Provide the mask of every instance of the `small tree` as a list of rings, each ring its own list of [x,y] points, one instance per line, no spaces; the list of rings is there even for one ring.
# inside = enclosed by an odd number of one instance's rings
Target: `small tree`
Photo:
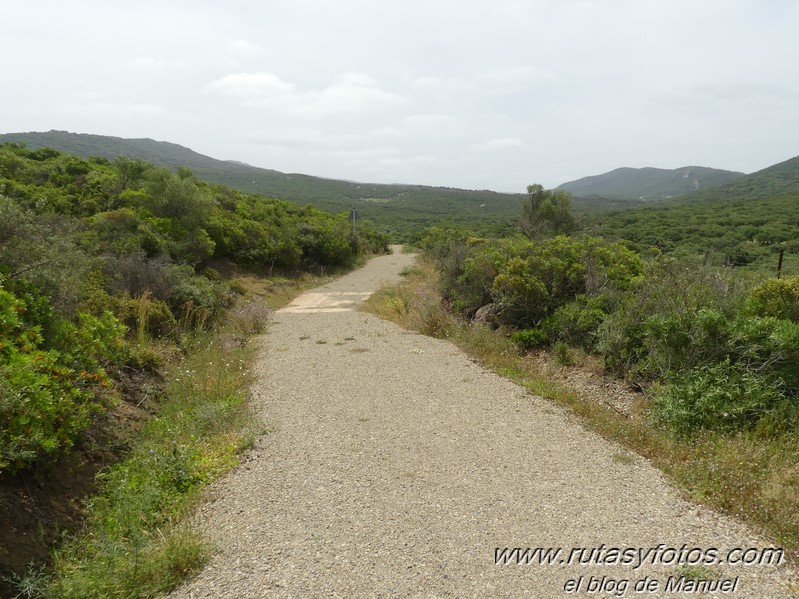
[[[570,211],[571,194],[565,191],[553,190],[545,190],[541,184],[532,184],[527,187],[528,197],[523,207],[520,223],[520,229],[529,239],[538,239],[554,235],[570,233],[577,228],[575,221]]]
[[[129,158],[125,156],[118,156],[112,163],[113,168],[118,172],[121,190],[123,191],[129,187],[135,187],[144,177],[144,176],[151,167],[150,165],[142,160],[134,158]]]

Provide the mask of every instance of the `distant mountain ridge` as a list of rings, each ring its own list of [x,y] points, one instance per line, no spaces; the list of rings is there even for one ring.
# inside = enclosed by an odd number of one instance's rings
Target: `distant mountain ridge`
[[[111,159],[122,155],[173,168],[187,166],[200,178],[249,192],[315,206],[334,213],[357,208],[360,215],[393,234],[396,242],[414,241],[420,231],[430,226],[442,224],[461,226],[483,235],[500,235],[514,232],[525,195],[418,185],[393,185],[361,183],[294,174],[256,167],[234,160],[217,160],[177,144],[146,139],[133,139],[58,131],[0,134],[0,143],[21,143],[32,149],[45,147],[86,157],[96,156]],[[624,168],[566,183],[557,188],[573,192],[575,214],[608,209],[621,210],[638,206],[644,201],[680,204],[799,195],[799,156],[751,174],[694,166],[677,169]]]
[[[560,185],[557,189],[568,191],[577,197],[587,197],[592,196],[655,201],[685,195],[704,188],[722,185],[743,177],[745,173],[697,166],[688,166],[675,169],[663,169],[650,167],[640,168],[623,167],[598,175],[586,177]]]
[[[0,134],[0,143],[22,143],[32,150],[44,147],[85,157],[99,157],[111,159],[121,156],[136,158],[169,168],[188,167],[200,179],[229,186],[243,191],[314,206],[335,213],[357,208],[360,215],[394,234],[396,241],[409,240],[412,232],[445,220],[490,234],[499,234],[513,230],[520,212],[523,195],[420,185],[399,185],[373,184],[321,178],[302,174],[289,174],[274,170],[256,167],[234,160],[217,160],[176,144],[148,139],[133,139],[59,131]]]

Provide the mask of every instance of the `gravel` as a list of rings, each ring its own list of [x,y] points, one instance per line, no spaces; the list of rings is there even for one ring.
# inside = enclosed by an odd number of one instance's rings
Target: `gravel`
[[[451,343],[412,333],[356,309],[357,303],[384,280],[393,280],[414,257],[399,253],[371,260],[367,266],[300,298],[277,314],[263,339],[252,403],[269,429],[239,467],[212,487],[196,516],[196,524],[219,548],[206,569],[171,596],[186,597],[563,597],[568,580],[581,580],[576,596],[609,597],[683,597],[695,594],[665,591],[664,586],[678,571],[676,564],[642,565],[495,565],[495,547],[563,548],[562,558],[574,547],[670,548],[717,548],[722,557],[729,548],[773,546],[737,522],[686,501],[650,463],[586,430],[562,409],[477,365]],[[712,565],[714,578],[738,579],[735,593],[695,593],[704,597],[781,598],[792,596],[792,572],[785,567]],[[659,584],[660,592],[635,593],[634,584],[648,576]],[[590,593],[591,578],[616,581],[616,586]]]

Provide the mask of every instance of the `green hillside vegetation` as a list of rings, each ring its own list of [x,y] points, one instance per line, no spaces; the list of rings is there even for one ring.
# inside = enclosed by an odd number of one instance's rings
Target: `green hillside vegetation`
[[[788,196],[799,197],[799,156],[798,156],[748,175],[739,178],[732,182],[711,188],[698,190],[675,201],[689,203],[722,200],[757,200]]]
[[[310,204],[318,208],[335,213],[356,208],[363,218],[372,221],[399,242],[417,240],[426,228],[444,221],[471,228],[487,235],[501,235],[510,232],[517,221],[523,195],[414,185],[381,185],[320,178],[301,174],[288,174],[252,166],[238,162],[217,160],[200,154],[176,144],[145,139],[125,139],[106,136],[51,131],[46,132],[0,134],[0,142],[20,143],[31,149],[48,147],[88,158],[99,157],[111,160],[120,156],[141,159],[154,164],[171,168],[188,167],[198,178],[266,197],[283,199],[303,205]]]
[[[780,248],[785,251],[784,272],[799,274],[799,194],[761,199],[743,198],[711,199],[701,202],[676,202],[634,210],[608,211],[591,215],[584,220],[586,231],[612,239],[623,240],[640,252],[653,251],[691,257],[720,266],[745,266],[769,272],[775,272]]]
[[[234,303],[236,295],[210,265],[225,261],[269,273],[290,273],[352,266],[361,254],[387,249],[387,237],[362,221],[356,237],[345,214],[333,216],[312,207],[301,207],[280,200],[267,200],[197,180],[186,168],[175,172],[130,159],[86,159],[49,149],[29,150],[13,145],[1,145],[0,152],[0,389],[3,399],[0,415],[0,471],[14,472],[69,449],[97,415],[107,410],[117,397],[115,378],[124,369],[148,369],[159,363],[144,341],[156,337],[179,342],[183,334],[211,325]]]
[[[687,194],[697,190],[729,183],[743,177],[743,173],[696,166],[691,166],[674,169],[646,168],[621,168],[599,175],[586,177],[560,185],[557,189],[568,191],[578,197],[595,197],[633,199],[655,201]]]

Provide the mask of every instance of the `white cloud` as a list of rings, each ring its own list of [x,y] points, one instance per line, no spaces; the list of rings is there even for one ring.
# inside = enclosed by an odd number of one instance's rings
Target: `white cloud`
[[[226,75],[208,84],[205,89],[206,91],[217,92],[227,95],[245,97],[258,97],[268,95],[284,95],[293,93],[294,85],[284,81],[274,74],[266,72],[257,72],[255,73],[239,73]]]
[[[356,117],[362,117],[369,114],[403,106],[409,104],[409,100],[402,95],[380,89],[372,78],[360,73],[346,73],[340,81],[318,92],[311,92],[300,97],[291,111],[296,114],[313,118],[319,118],[339,116]]]
[[[445,93],[464,93],[475,88],[473,85],[462,80],[454,78],[449,78],[433,76],[422,76],[411,81],[412,87],[421,91]]]
[[[371,138],[392,138],[394,139],[407,138],[408,134],[395,127],[378,127],[380,128],[373,129],[367,132],[366,135]]]
[[[359,117],[409,104],[408,99],[401,95],[381,89],[373,78],[363,73],[347,72],[340,77],[339,81],[320,90],[297,91],[295,84],[283,80],[271,73],[265,72],[229,74],[206,85],[204,91],[242,98],[245,106],[252,108],[281,108],[285,113],[303,118],[320,119],[335,117]]]
[[[330,157],[349,165],[363,165],[386,160],[391,160],[400,152],[397,148],[391,147],[376,147],[372,148],[367,148],[356,150],[350,150],[334,151],[329,153]]]
[[[311,147],[336,147],[357,144],[367,138],[363,135],[333,132],[311,127],[253,131],[247,133],[247,137],[254,140],[265,141],[272,143]]]
[[[500,68],[484,72],[477,77],[482,91],[494,94],[504,94],[523,90],[536,83],[553,79],[555,75],[546,69],[531,65]]]
[[[95,118],[115,118],[128,119],[159,116],[167,112],[163,106],[144,103],[123,103],[98,102],[85,105],[66,105],[65,107],[68,112],[77,113],[89,113]]]

